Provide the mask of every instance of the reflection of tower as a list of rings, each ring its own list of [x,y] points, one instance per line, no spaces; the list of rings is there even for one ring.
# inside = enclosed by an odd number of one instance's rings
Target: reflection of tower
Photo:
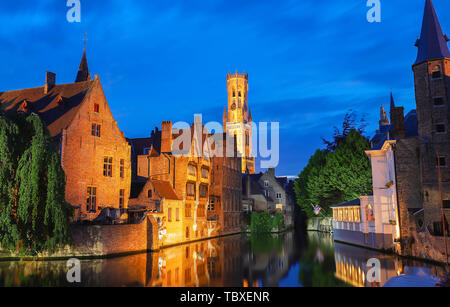
[[[231,135],[235,135],[237,140],[237,148],[239,153],[242,157],[242,171],[243,173],[247,172],[251,174],[255,173],[255,166],[254,157],[251,157],[252,147],[252,117],[251,112],[248,107],[248,74],[238,74],[237,72],[234,74],[227,74],[227,81],[228,103],[228,115],[226,110],[224,110],[224,130]]]

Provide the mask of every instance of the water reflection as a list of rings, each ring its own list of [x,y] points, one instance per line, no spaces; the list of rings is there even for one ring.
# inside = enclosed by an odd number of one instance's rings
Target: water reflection
[[[285,234],[260,236],[237,235],[168,248],[156,253],[142,254],[116,258],[81,261],[81,284],[69,284],[66,279],[67,268],[66,261],[24,262],[0,262],[0,286],[112,286],[165,287],[218,287],[222,286],[237,287],[283,286],[382,286],[388,279],[402,273],[405,266],[425,266],[431,269],[432,274],[442,276],[443,268],[415,262],[409,262],[390,255],[385,255],[364,249],[333,242],[332,236],[316,233],[301,235],[291,232]],[[366,281],[367,267],[367,260],[374,257],[380,259],[382,272],[380,283],[370,283]]]

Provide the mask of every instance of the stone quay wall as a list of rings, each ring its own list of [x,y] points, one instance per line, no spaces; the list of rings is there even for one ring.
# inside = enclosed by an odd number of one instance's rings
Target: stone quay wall
[[[316,231],[321,232],[332,233],[333,231],[332,222],[332,218],[330,217],[315,217],[313,218],[308,218],[307,223],[307,231]]]

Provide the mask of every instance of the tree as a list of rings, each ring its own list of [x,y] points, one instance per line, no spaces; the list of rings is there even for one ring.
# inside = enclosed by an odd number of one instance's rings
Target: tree
[[[307,165],[299,175],[295,182],[295,190],[297,198],[297,202],[302,208],[308,217],[314,217],[315,215],[312,205],[319,205],[324,209],[323,213],[329,215],[331,214],[330,206],[354,199],[359,196],[371,193],[372,187],[371,167],[370,162],[364,151],[370,149],[370,143],[368,139],[363,136],[364,126],[355,127],[356,119],[356,115],[352,114],[346,114],[342,127],[342,132],[336,128],[334,134],[333,141],[324,141],[328,148],[322,150],[317,150],[315,154],[311,157]]]
[[[45,249],[52,250],[69,242],[68,222],[71,211],[70,206],[64,201],[65,189],[65,176],[60,164],[55,144],[49,134],[45,125],[36,114],[26,115],[20,114],[10,118],[4,115],[0,116],[0,210],[0,240],[2,247],[11,250],[19,249],[24,252],[36,253]]]

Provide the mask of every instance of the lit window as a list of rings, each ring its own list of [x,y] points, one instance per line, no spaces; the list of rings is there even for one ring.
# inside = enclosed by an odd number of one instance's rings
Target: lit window
[[[106,177],[112,177],[112,171],[113,163],[112,165],[113,158],[111,157],[104,157],[104,164],[103,175]]]
[[[370,203],[366,208],[366,217],[367,221],[373,221],[375,220],[374,216],[374,212],[373,207]]]
[[[94,104],[94,111],[95,113],[99,113],[99,104]]]
[[[216,199],[212,198],[209,200],[208,207],[208,211],[215,211],[215,200]]]

